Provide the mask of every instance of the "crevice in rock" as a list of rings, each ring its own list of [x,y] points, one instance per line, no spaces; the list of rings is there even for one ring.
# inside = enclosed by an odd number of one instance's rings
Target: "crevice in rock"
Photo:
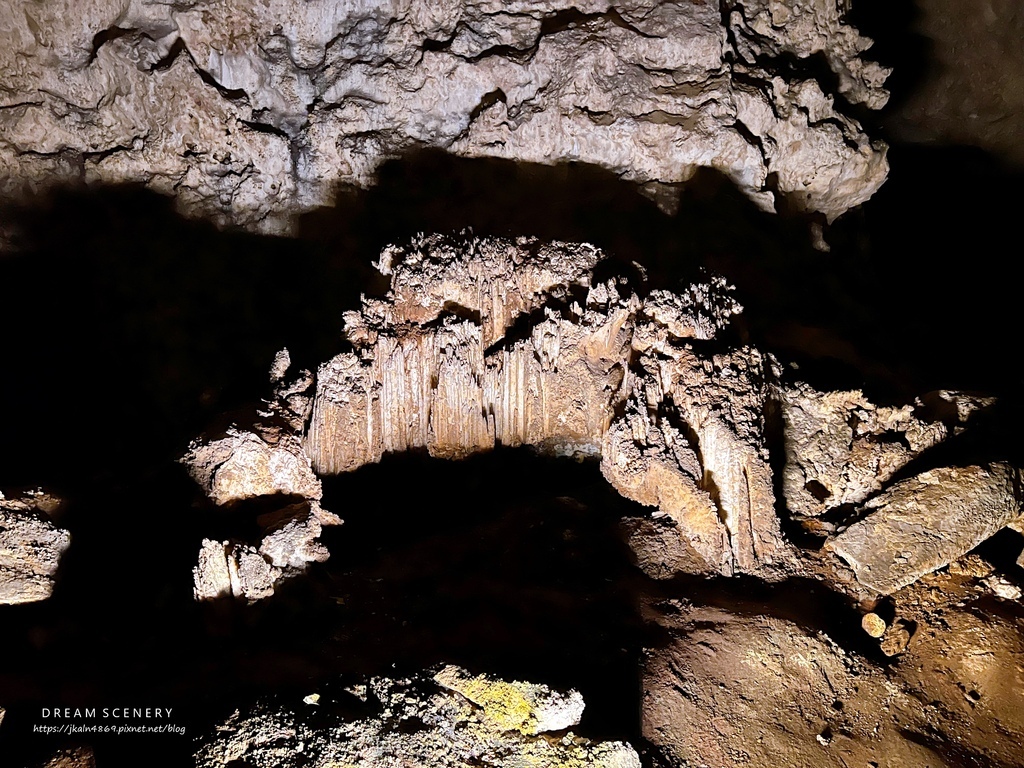
[[[573,7],[543,16],[541,24],[541,38],[596,21],[603,21],[626,30],[642,38],[657,38],[657,35],[646,34],[625,20],[617,9],[612,7],[603,12],[585,13]]]
[[[115,25],[100,31],[93,36],[92,43],[92,49],[88,58],[85,66],[90,65],[96,58],[101,47],[109,42],[138,32],[138,30],[127,28],[123,28]]]

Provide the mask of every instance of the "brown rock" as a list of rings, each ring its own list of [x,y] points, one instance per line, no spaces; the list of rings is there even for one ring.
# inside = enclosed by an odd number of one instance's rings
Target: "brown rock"
[[[319,480],[313,472],[298,438],[289,434],[279,435],[274,443],[269,443],[254,432],[231,428],[223,437],[209,441],[195,441],[182,461],[192,476],[214,502],[221,504],[275,494],[299,496],[318,501],[323,495]]]
[[[0,604],[14,604],[40,601],[49,597],[54,587],[54,578],[62,556],[70,544],[70,534],[54,525],[42,510],[52,508],[54,499],[44,494],[29,494],[18,498],[6,499],[0,493]]]
[[[897,471],[926,450],[960,431],[974,411],[991,405],[992,399],[945,391],[930,393],[914,404],[901,407],[879,407],[867,400],[860,391],[819,392],[804,384],[780,390],[779,403],[785,427],[786,463],[783,472],[783,489],[788,509],[798,516],[815,517],[839,506],[860,503],[884,487]]]
[[[926,472],[897,484],[863,506],[870,514],[827,542],[826,546],[850,565],[862,585],[878,594],[889,594],[964,555],[1020,514],[1020,476],[1017,470],[1004,464],[993,464],[984,467],[946,468]]]
[[[543,244],[531,238],[462,240],[431,236],[419,238],[406,248],[386,249],[379,266],[392,277],[392,290],[384,301],[365,301],[362,311],[346,314],[346,332],[356,351],[339,356],[320,367],[312,416],[303,444],[317,473],[333,474],[378,461],[386,453],[425,447],[432,456],[456,458],[498,446],[530,445],[549,454],[600,457],[603,475],[626,497],[670,515],[691,557],[686,566],[704,573],[785,574],[792,561],[776,516],[764,425],[775,361],[749,347],[705,359],[687,344],[687,338],[710,338],[739,310],[724,281],[711,279],[678,295],[659,292],[642,304],[623,279],[594,283],[592,269],[602,255],[592,247],[562,243]]]
[[[95,768],[96,764],[95,756],[93,750],[89,747],[74,747],[76,748],[63,749],[54,754],[41,768]]]
[[[907,648],[912,636],[910,628],[905,622],[897,621],[885,631],[881,638],[880,644],[880,648],[885,655],[891,657],[902,654]]]
[[[876,613],[870,612],[862,616],[862,627],[867,634],[874,638],[881,638],[886,631],[887,626],[885,621]]]
[[[317,541],[324,525],[339,525],[342,521],[313,502],[293,504],[256,519],[266,534],[258,548],[247,544],[217,541],[206,539],[202,543],[197,566],[193,571],[194,597],[198,600],[209,600],[230,596],[255,601],[273,595],[275,584],[283,578],[292,576],[305,570],[309,563],[326,561],[329,557],[327,549]]]
[[[669,765],[718,766],[744,765],[753,768],[776,768],[780,766],[824,766],[840,768],[885,760],[885,764],[953,768],[963,764],[925,746],[918,733],[929,725],[916,698],[889,684],[883,672],[844,651],[826,637],[783,619],[767,616],[740,616],[718,608],[682,606],[657,620],[673,638],[648,654],[643,671],[642,733]]]

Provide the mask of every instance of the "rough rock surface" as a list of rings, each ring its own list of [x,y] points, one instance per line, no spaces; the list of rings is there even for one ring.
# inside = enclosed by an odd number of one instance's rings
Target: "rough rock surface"
[[[39,601],[49,597],[54,587],[54,578],[62,556],[70,543],[70,533],[55,526],[45,515],[59,504],[53,497],[39,493],[6,500],[0,493],[0,604],[13,604]]]
[[[961,431],[972,414],[993,400],[940,390],[904,407],[875,407],[859,391],[822,393],[802,384],[782,388],[778,361],[755,348],[725,343],[720,333],[741,309],[725,281],[712,275],[678,292],[655,290],[642,298],[624,277],[594,278],[603,253],[587,244],[419,234],[409,245],[387,247],[376,266],[392,280],[386,297],[363,298],[361,310],[345,312],[345,335],[352,349],[287,383],[288,352],[279,353],[271,374],[275,394],[248,432],[233,428],[225,437],[193,445],[185,461],[206,493],[219,503],[284,493],[306,497],[306,517],[270,532],[259,546],[207,541],[196,577],[196,596],[265,595],[280,574],[327,557],[316,538],[325,519],[316,504],[321,492],[318,476],[350,472],[392,453],[421,449],[438,458],[459,458],[501,446],[530,446],[543,453],[599,459],[602,474],[621,495],[653,510],[650,517],[624,523],[641,569],[650,576],[751,574],[770,581],[815,574],[842,590],[891,592],[964,554],[1019,516],[1015,469],[993,464],[994,480],[983,469],[940,469],[882,492],[897,472],[929,447]],[[781,532],[768,434],[779,413],[787,455],[782,484],[791,512],[807,521],[840,507],[863,518],[829,541],[825,553],[801,555]]]
[[[565,693],[554,691],[546,686],[522,682],[507,682],[484,675],[473,676],[458,667],[450,666],[445,668],[434,677],[435,682],[447,689],[457,692],[482,709],[484,721],[502,731],[517,730],[526,735],[536,735],[544,732],[565,730],[579,724],[585,706],[582,696],[576,690]]]
[[[274,586],[280,580],[304,571],[308,564],[327,560],[330,552],[318,541],[323,525],[339,525],[342,521],[313,502],[293,504],[256,519],[266,533],[258,548],[244,543],[204,539],[197,564],[193,571],[194,595],[197,600],[207,600],[228,596],[256,601],[274,594]]]
[[[256,768],[326,767],[356,765],[377,768],[396,766],[518,766],[525,768],[557,765],[602,768],[640,768],[638,754],[627,744],[620,742],[592,742],[567,732],[560,736],[534,735],[550,729],[562,730],[576,725],[582,708],[578,693],[557,694],[541,686],[471,676],[461,670],[447,668],[432,679],[428,674],[404,680],[373,678],[361,700],[372,708],[372,714],[356,718],[349,713],[358,700],[342,701],[318,695],[306,697],[306,712],[290,711],[281,707],[263,706],[248,714],[235,714],[196,755],[196,768],[222,768],[243,763]]]
[[[935,469],[898,483],[863,506],[870,514],[827,542],[825,546],[849,563],[861,584],[877,593],[888,594],[912,583],[922,576],[954,561],[997,532],[1021,513],[1021,472],[1004,464],[993,465]]]
[[[181,461],[208,497],[219,506],[260,499],[264,504],[285,500],[277,510],[260,515],[255,521],[265,534],[259,544],[205,539],[201,546],[197,565],[193,570],[194,595],[197,600],[209,600],[228,595],[255,601],[273,595],[275,583],[305,570],[309,563],[326,561],[330,554],[318,540],[324,525],[341,525],[341,518],[321,508],[322,487],[303,448],[300,434],[312,411],[313,375],[303,369],[292,379],[287,376],[291,363],[287,348],[276,354],[269,373],[274,395],[256,414],[249,430],[233,425],[222,435],[195,440]]]
[[[785,423],[786,445],[786,462],[783,474],[783,490],[788,510],[798,516],[817,516],[843,505],[859,504],[880,490],[900,469],[927,449],[960,431],[973,411],[991,405],[992,399],[945,391],[931,393],[911,406],[879,407],[869,402],[860,391],[819,392],[805,384],[783,389],[780,395],[781,412]],[[925,417],[923,411],[937,412],[934,418]]]
[[[303,446],[317,472],[329,474],[353,470],[389,453],[424,447],[433,456],[455,458],[501,446],[529,445],[554,454],[600,457],[602,473],[624,496],[673,517],[684,540],[697,556],[690,562],[696,573],[783,573],[790,557],[777,518],[764,429],[767,401],[775,374],[771,358],[747,347],[710,356],[696,352],[691,340],[713,338],[739,309],[722,280],[712,280],[677,296],[658,290],[642,301],[623,278],[595,282],[592,269],[603,255],[590,245],[541,243],[532,238],[467,240],[430,236],[384,252],[379,267],[393,278],[386,300],[364,300],[363,311],[346,314],[346,334],[354,349],[320,366],[315,401]]]
[[[1020,628],[1013,622],[947,606],[930,630],[924,630],[925,615],[912,642],[889,673],[840,647],[826,635],[783,618],[673,603],[661,606],[658,620],[674,638],[662,648],[651,651],[644,668],[643,732],[670,765],[713,767],[729,765],[764,766],[909,766],[1018,765],[1024,725],[1015,687],[1022,685]]]
[[[93,750],[88,747],[74,747],[76,748],[63,749],[54,754],[49,760],[40,766],[40,768],[95,768],[96,764],[95,756]]]
[[[182,461],[188,468],[191,475],[215,503],[222,504],[275,494],[298,496],[314,500],[321,499],[322,490],[298,439],[292,435],[278,435],[270,442],[256,433],[231,427],[224,437],[207,441],[195,441]]]
[[[685,182],[699,166],[719,169],[756,203],[770,211],[781,195],[792,205],[833,218],[870,197],[886,178],[885,146],[871,142],[856,121],[837,107],[834,95],[877,109],[886,101],[885,70],[860,56],[871,44],[846,23],[834,1],[790,2],[663,3],[656,0],[509,3],[412,0],[384,3],[192,1],[165,4],[128,0],[63,1],[43,4],[6,3],[0,11],[0,68],[6,75],[0,106],[0,190],[7,197],[61,183],[134,182],[175,196],[183,211],[263,231],[286,232],[299,212],[328,203],[337,182],[368,186],[379,163],[413,148],[436,147],[463,157],[498,157],[545,164],[574,161],[598,165],[648,188]],[[832,72],[816,79],[813,65],[821,59]]]

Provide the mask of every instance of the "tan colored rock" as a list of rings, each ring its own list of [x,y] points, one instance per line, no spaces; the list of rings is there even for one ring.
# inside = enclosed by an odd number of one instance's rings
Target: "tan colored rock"
[[[322,495],[320,482],[314,473],[297,437],[289,434],[279,434],[274,442],[269,442],[253,432],[230,428],[224,437],[207,442],[195,441],[182,461],[188,468],[191,475],[215,503],[222,504],[275,494],[299,496],[314,500],[320,499]]]
[[[693,547],[680,531],[678,524],[669,515],[659,512],[651,518],[626,518],[619,527],[623,538],[630,548],[638,568],[648,577],[659,580],[670,579],[684,573],[698,575],[711,573],[708,563]]]
[[[0,10],[0,68],[6,75],[0,104],[0,192],[5,198],[66,183],[138,183],[175,197],[182,211],[264,232],[289,232],[300,213],[328,203],[338,183],[369,186],[381,161],[429,146],[463,157],[500,157],[528,163],[580,162],[602,167],[649,190],[685,182],[700,167],[718,168],[760,207],[773,211],[777,194],[831,219],[870,197],[886,178],[885,145],[872,142],[826,90],[834,76],[845,98],[875,108],[885,102],[884,70],[862,58],[870,43],[845,22],[834,3],[729,3],[724,11],[711,3],[668,4],[644,0],[609,5],[595,2],[483,3],[423,0],[365,7],[361,4],[217,1],[156,4],[132,0],[59,1],[38,6],[6,5]],[[824,61],[833,72],[819,80],[795,72],[789,61]]]
[[[657,548],[691,573],[733,573],[733,557],[728,530],[721,518],[718,505],[704,485],[704,471],[691,442],[671,424],[653,420],[646,396],[641,392],[628,403],[624,417],[614,423],[606,435],[602,448],[601,471],[612,486],[627,498],[652,508],[674,521],[673,532],[679,539],[679,544],[670,541]],[[639,555],[648,571],[661,567],[649,559],[654,550],[648,550]],[[656,521],[651,525],[651,533],[668,535],[668,531]],[[645,538],[636,542],[649,543]]]
[[[509,682],[485,675],[473,675],[458,667],[447,666],[434,676],[434,681],[444,688],[459,693],[481,709],[481,719],[499,732],[516,731],[528,735],[564,730],[578,725],[584,709],[584,702],[580,692],[573,690],[564,693],[552,690],[547,686],[518,681]]]
[[[1019,471],[1005,464],[936,469],[898,483],[863,506],[870,514],[827,542],[826,546],[849,564],[863,586],[876,593],[889,594],[964,555],[1020,514],[1021,480]]]
[[[982,580],[982,584],[998,597],[1005,600],[1020,600],[1023,594],[1021,588],[1004,577],[997,575],[992,575],[987,578]]]
[[[199,554],[198,565],[193,569],[194,589],[194,597],[198,600],[207,600],[230,596],[233,594],[230,568],[228,562],[230,556],[230,544],[226,542],[204,539]]]
[[[734,615],[720,609],[681,606],[678,614],[664,622],[672,639],[647,655],[643,670],[642,734],[670,764],[701,766],[827,766],[831,768],[868,764],[882,756],[893,765],[954,767],[957,763],[942,760],[910,735],[924,724],[918,701],[887,681],[878,669],[845,652],[825,636],[776,617]]]
[[[897,621],[885,631],[880,640],[880,649],[886,656],[891,657],[899,655],[905,652],[909,644],[912,637],[912,633],[906,623]]]
[[[701,573],[784,573],[792,561],[776,516],[763,424],[775,363],[755,350],[743,349],[706,359],[688,345],[688,339],[711,339],[740,310],[724,281],[713,279],[676,295],[657,291],[642,304],[623,279],[594,283],[591,271],[602,255],[591,246],[520,240],[461,240],[428,236],[403,249],[387,249],[379,267],[392,276],[392,289],[386,300],[364,302],[363,311],[346,314],[346,333],[355,349],[320,366],[312,415],[303,446],[317,472],[334,475],[381,459],[384,454],[425,447],[432,456],[456,458],[499,446],[529,445],[550,454],[600,457],[603,474],[624,496],[672,517],[686,549],[698,555],[687,565]]]
[[[630,292],[621,297],[615,285],[590,287],[591,270],[600,255],[592,246],[556,243],[544,245],[533,239],[463,241],[457,244],[433,235],[402,252],[391,248],[382,258],[381,267],[392,274],[393,287],[387,301],[367,301],[362,312],[346,315],[346,333],[357,351],[340,355],[320,367],[312,417],[303,445],[318,473],[334,474],[377,461],[385,454],[424,447],[434,456],[454,458],[500,446],[534,445],[556,454],[597,455],[622,391],[636,299]],[[546,310],[522,338],[504,338],[512,324],[538,306],[542,287],[548,301],[561,296],[567,300],[571,286],[586,287],[586,308],[574,300],[561,311]],[[421,279],[410,274],[413,265],[425,276]],[[512,264],[521,277],[511,278]],[[499,270],[493,276],[484,267]]]
[[[435,676],[427,672],[402,681],[376,677],[358,688],[373,693],[339,701],[317,695],[314,718],[287,708],[260,707],[248,713],[237,712],[200,746],[195,759],[196,768],[222,768],[242,762],[253,768],[328,768],[359,765],[368,768],[389,768],[393,766],[430,766],[434,768],[460,768],[469,765],[497,768],[508,766],[572,766],[576,768],[641,768],[637,752],[625,742],[591,741],[562,730],[576,724],[584,704],[576,692],[560,693],[539,684],[511,683],[489,676],[475,676],[449,666]],[[345,716],[355,702],[367,713],[361,720]],[[552,729],[561,732],[556,735],[543,733]]]
[[[859,504],[884,487],[897,471],[926,450],[960,431],[974,411],[992,404],[992,399],[944,391],[929,394],[914,404],[901,407],[879,407],[867,400],[860,391],[819,392],[804,384],[781,390],[779,401],[785,428],[786,462],[783,472],[783,490],[789,510],[798,516],[813,517],[843,505]],[[923,418],[917,414],[924,411],[936,413],[934,418]]]
[[[209,600],[228,596],[247,599],[251,602],[271,596],[274,592],[274,584],[281,575],[281,570],[272,566],[268,560],[254,548],[248,545],[204,539],[197,567],[193,570],[194,582],[194,595],[197,600]]]
[[[63,749],[54,754],[41,768],[95,768],[96,764],[95,756],[93,750],[89,747],[74,747],[76,748]]]
[[[888,100],[888,93],[881,88],[891,71],[876,63],[859,58],[871,45],[871,41],[857,34],[855,30],[844,22],[844,14],[850,3],[816,0],[794,9],[789,3],[768,0],[745,0],[726,4],[731,10],[730,24],[737,38],[736,47],[744,63],[753,64],[766,55],[775,57],[787,53],[803,60],[818,54],[823,55],[837,76],[839,93],[854,103],[863,103],[873,109],[881,109]],[[785,28],[786,35],[775,36],[767,30]]]
[[[657,357],[643,357],[639,364],[654,379],[650,388],[665,411],[675,414],[681,429],[689,435],[702,467],[700,485],[713,501],[728,544],[719,566],[724,575],[735,573],[785,574],[791,563],[791,550],[783,539],[776,511],[772,476],[765,436],[765,423],[770,393],[777,376],[775,359],[749,347],[710,356],[699,355],[694,349],[686,345],[669,350],[663,349]],[[701,530],[708,520],[702,512],[695,530]]]
[[[899,141],[935,145],[974,146],[1018,167],[1024,166],[1024,148],[1020,139],[1024,133],[1024,51],[1018,42],[1024,37],[1024,8],[1015,0],[991,0],[982,7],[968,0],[916,0],[910,34],[919,40],[919,80],[905,100],[889,113],[886,126]]]
[[[304,569],[309,563],[326,561],[330,554],[318,540],[324,525],[340,525],[343,521],[335,515],[322,509],[317,503],[300,503],[288,506],[278,511],[261,516],[256,520],[266,532],[258,550],[274,567],[282,569]]]
[[[210,600],[222,597],[244,598],[251,602],[273,595],[275,583],[305,570],[309,563],[327,561],[330,552],[318,541],[323,525],[338,525],[343,522],[335,515],[324,510],[316,502],[291,504],[275,512],[266,514],[257,519],[266,534],[257,548],[251,545],[205,539],[201,547],[197,567],[193,570],[194,596],[197,600]]]
[[[867,634],[874,638],[880,638],[885,634],[887,627],[886,623],[877,613],[869,612],[862,617],[862,627]]]
[[[60,503],[52,497],[41,493],[30,494],[8,500],[0,493],[0,604],[16,604],[40,601],[49,597],[54,587],[54,578],[63,555],[70,543],[70,534],[54,525],[43,510],[52,510]]]

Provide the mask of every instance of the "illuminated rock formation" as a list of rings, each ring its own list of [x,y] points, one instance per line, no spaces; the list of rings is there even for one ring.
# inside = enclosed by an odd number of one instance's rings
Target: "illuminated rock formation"
[[[50,596],[54,587],[54,579],[61,559],[70,542],[70,534],[54,525],[45,514],[59,506],[59,501],[46,494],[36,493],[6,500],[0,493],[0,604],[15,604],[44,600]]]
[[[0,101],[0,188],[6,198],[57,184],[134,182],[174,196],[183,211],[260,231],[287,232],[300,212],[329,203],[337,182],[368,187],[380,162],[428,146],[463,157],[492,157],[539,164],[581,162],[604,168],[655,194],[687,180],[701,167],[717,168],[766,211],[781,202],[833,218],[870,197],[888,175],[884,144],[872,142],[842,105],[847,102],[877,109],[885,103],[887,70],[862,57],[872,43],[845,22],[835,1],[665,4],[651,0],[515,3],[410,0],[386,3],[284,2],[147,3],[136,0],[98,0],[88,3],[7,4],[0,13],[0,67],[6,74]],[[828,75],[813,74],[818,61],[826,62]]]
[[[217,735],[202,745],[196,756],[196,768],[222,768],[242,762],[254,768],[327,767],[345,765],[361,765],[374,768],[394,765],[452,767],[469,765],[490,766],[577,766],[581,768],[640,768],[639,756],[631,746],[620,741],[604,742],[580,738],[567,731],[579,724],[584,702],[577,691],[557,692],[545,686],[472,675],[452,666],[433,676],[425,674],[408,679],[373,678],[367,684],[350,688],[362,694],[345,694],[342,701],[315,694],[306,697],[304,709],[264,706],[246,714],[238,713],[217,729]],[[373,713],[358,720],[344,713],[359,704]]]

